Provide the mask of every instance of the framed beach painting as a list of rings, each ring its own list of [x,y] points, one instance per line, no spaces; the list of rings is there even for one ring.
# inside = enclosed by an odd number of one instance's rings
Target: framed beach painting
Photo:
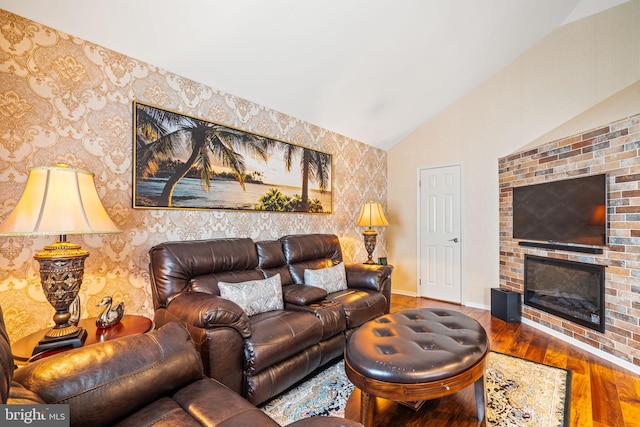
[[[321,213],[332,213],[332,155],[271,138],[135,101],[134,106],[134,173],[133,200],[134,208],[165,209],[207,209]]]

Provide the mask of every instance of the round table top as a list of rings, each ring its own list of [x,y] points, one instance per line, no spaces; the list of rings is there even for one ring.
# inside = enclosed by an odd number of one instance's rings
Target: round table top
[[[82,319],[78,322],[78,326],[87,330],[87,337],[83,345],[84,346],[121,337],[138,333],[143,333],[147,332],[153,328],[153,321],[145,316],[135,315],[124,315],[119,323],[109,328],[103,329],[98,328],[96,324],[96,317]],[[27,362],[32,356],[33,349],[36,347],[48,329],[47,329],[30,334],[12,345],[12,350],[13,356],[16,362]],[[68,350],[68,347],[63,350],[53,350],[50,352],[46,352],[46,356]]]
[[[458,311],[442,309],[423,309],[406,310],[382,316],[367,323],[358,328],[349,339],[345,353],[345,358],[351,369],[368,378],[386,382],[406,384],[429,382],[449,378],[470,369],[485,357],[489,349],[489,341],[485,330],[476,320]]]

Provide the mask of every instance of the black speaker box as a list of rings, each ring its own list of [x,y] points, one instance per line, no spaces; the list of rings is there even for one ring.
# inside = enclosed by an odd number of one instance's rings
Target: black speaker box
[[[506,322],[512,323],[521,321],[521,299],[520,294],[506,289],[492,288],[491,291],[491,314],[496,317]]]

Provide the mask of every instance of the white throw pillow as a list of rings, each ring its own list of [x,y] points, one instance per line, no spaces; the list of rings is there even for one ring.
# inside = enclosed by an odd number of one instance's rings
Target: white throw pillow
[[[283,297],[280,273],[266,279],[249,281],[236,283],[218,282],[221,297],[232,301],[241,307],[245,312],[249,316],[270,311],[280,310],[284,309]]]
[[[306,269],[304,272],[304,281],[306,285],[316,286],[324,289],[329,293],[347,289],[346,276],[344,262],[331,267],[319,269]]]

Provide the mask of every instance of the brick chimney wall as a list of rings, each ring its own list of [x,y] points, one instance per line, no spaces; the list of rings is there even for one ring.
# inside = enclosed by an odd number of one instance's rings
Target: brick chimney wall
[[[605,333],[598,332],[528,306],[523,306],[523,317],[640,367],[640,114],[583,133],[555,141],[499,159],[500,247],[500,287],[523,293],[524,287],[524,255],[528,254],[605,265],[605,305],[606,327]],[[602,173],[608,174],[608,244],[601,255],[583,254],[564,251],[522,247],[512,237],[512,188],[521,186]]]

